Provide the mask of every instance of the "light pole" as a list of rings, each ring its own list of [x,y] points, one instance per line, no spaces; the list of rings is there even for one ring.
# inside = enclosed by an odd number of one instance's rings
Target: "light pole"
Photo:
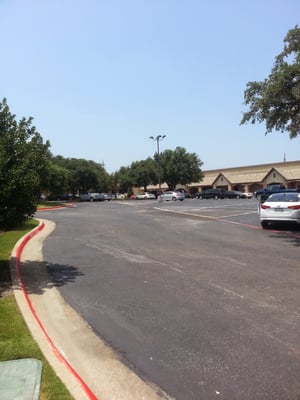
[[[156,141],[157,145],[157,156],[158,168],[158,172],[159,190],[159,194],[158,199],[160,202],[161,198],[161,179],[160,162],[160,157],[159,142],[163,140],[166,136],[167,135],[157,135],[156,137],[152,136],[148,137],[151,139],[155,141]]]

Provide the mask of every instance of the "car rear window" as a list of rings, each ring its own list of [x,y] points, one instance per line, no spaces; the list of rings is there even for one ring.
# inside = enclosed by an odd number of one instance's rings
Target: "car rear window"
[[[278,194],[274,194],[270,196],[267,200],[267,202],[300,202],[300,194],[296,193],[282,193]]]

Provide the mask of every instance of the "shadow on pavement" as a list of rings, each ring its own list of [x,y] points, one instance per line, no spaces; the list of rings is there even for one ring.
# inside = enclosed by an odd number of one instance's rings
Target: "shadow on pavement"
[[[29,294],[37,294],[42,295],[46,289],[51,289],[55,287],[60,287],[69,284],[73,283],[79,277],[84,275],[83,273],[78,271],[78,269],[71,265],[50,264],[44,261],[40,262],[36,261],[22,261],[20,267],[20,276],[26,291]],[[16,260],[11,260],[14,262]]]
[[[67,284],[72,283],[80,276],[84,276],[83,272],[79,272],[77,268],[71,265],[67,265],[53,264],[46,263],[46,267],[47,271],[51,278],[53,286],[58,287],[63,286]]]
[[[272,238],[281,239],[287,243],[292,245],[296,247],[300,247],[300,227],[296,225],[290,224],[277,224],[273,223],[273,224],[269,226],[269,228],[272,232],[271,236]]]
[[[300,233],[299,231],[295,232],[291,231],[278,231],[278,232],[271,235],[272,238],[280,239],[284,241],[288,244],[290,244],[296,247],[300,247]]]

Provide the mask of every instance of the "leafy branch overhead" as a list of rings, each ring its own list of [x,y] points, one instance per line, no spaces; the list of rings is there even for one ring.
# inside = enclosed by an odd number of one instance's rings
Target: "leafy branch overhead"
[[[288,32],[284,40],[284,46],[283,50],[275,59],[274,65],[268,78],[260,82],[248,82],[244,94],[244,104],[249,106],[249,111],[244,113],[240,124],[261,122],[265,122],[266,126],[266,134],[272,131],[272,130],[289,133],[290,138],[296,138],[300,133],[300,30],[297,26]]]

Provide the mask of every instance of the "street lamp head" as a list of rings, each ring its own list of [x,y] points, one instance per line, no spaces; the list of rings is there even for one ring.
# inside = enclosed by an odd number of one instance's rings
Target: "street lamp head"
[[[166,136],[167,135],[157,135],[156,137],[152,136],[148,137],[153,140],[159,141],[163,140]]]
[[[167,135],[159,135],[161,134],[157,135],[157,138],[156,136],[155,140],[159,140],[159,141],[163,140],[166,136]]]

